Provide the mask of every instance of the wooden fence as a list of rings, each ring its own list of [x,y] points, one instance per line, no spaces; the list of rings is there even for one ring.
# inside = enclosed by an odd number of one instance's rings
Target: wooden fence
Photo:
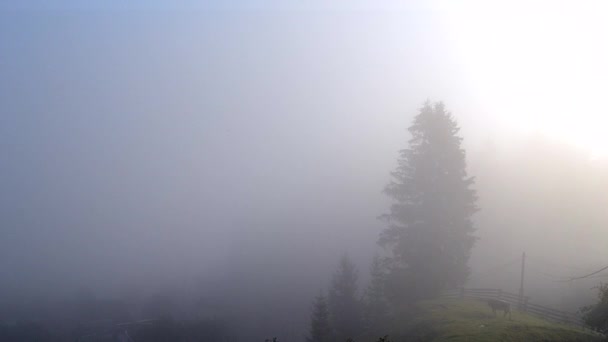
[[[489,299],[491,298],[503,300],[509,303],[515,308],[520,311],[530,313],[552,321],[574,325],[582,327],[586,327],[586,325],[580,316],[574,313],[558,310],[529,302],[529,297],[525,296],[521,297],[519,295],[497,289],[490,289],[476,288],[468,289],[462,288],[447,291],[442,294],[442,297],[449,298],[466,298]]]

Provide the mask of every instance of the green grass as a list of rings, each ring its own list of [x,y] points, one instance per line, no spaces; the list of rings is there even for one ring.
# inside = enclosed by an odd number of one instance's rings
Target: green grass
[[[513,311],[511,321],[500,314],[496,318],[487,304],[483,301],[471,299],[437,299],[418,303],[414,320],[401,329],[405,335],[411,336],[406,341],[465,341],[469,342],[488,341],[603,341],[602,337],[589,331],[573,326],[555,323],[543,319],[532,315]]]

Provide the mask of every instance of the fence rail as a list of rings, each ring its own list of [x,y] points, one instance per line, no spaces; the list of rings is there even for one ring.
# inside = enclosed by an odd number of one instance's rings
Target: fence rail
[[[529,297],[515,294],[498,289],[476,288],[462,288],[445,291],[441,296],[445,298],[466,298],[489,299],[499,299],[508,302],[515,308],[520,311],[530,313],[552,321],[574,325],[582,327],[586,327],[586,325],[580,316],[574,313],[551,308],[529,302]]]

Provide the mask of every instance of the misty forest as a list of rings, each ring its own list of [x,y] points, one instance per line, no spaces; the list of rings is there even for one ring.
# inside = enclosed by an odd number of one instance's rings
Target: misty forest
[[[411,1],[163,1],[7,0],[0,2],[0,332],[0,341],[195,342],[608,341],[608,115],[604,101],[608,71],[608,6],[601,2]]]

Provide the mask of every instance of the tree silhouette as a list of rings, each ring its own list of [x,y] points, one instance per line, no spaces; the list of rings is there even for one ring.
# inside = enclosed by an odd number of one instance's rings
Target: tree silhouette
[[[371,334],[384,333],[388,321],[389,307],[385,291],[386,275],[384,266],[381,258],[375,255],[370,270],[370,282],[364,294],[363,301],[364,306],[363,313],[366,333]]]
[[[338,340],[344,340],[358,335],[361,331],[362,326],[361,315],[361,306],[357,294],[357,282],[358,276],[356,267],[346,254],[340,260],[337,270],[333,277],[331,287],[329,293],[329,305],[331,321]]]
[[[600,284],[597,289],[598,289],[598,297],[599,301],[595,304],[581,308],[581,312],[583,315],[583,319],[585,323],[594,329],[604,334],[608,333],[608,284]]]
[[[387,285],[394,299],[409,301],[433,296],[446,287],[463,285],[469,273],[467,264],[475,239],[471,217],[477,211],[475,191],[471,189],[475,179],[467,176],[465,156],[465,152],[461,145],[462,138],[458,136],[459,128],[451,114],[446,111],[442,103],[431,104],[428,100],[420,110],[409,130],[412,136],[408,148],[401,150],[397,169],[391,173],[392,179],[385,189],[385,193],[394,200],[389,212],[382,216],[389,224],[381,235],[379,243],[392,251],[390,270]]]
[[[309,336],[305,339],[309,342],[330,342],[332,339],[332,331],[330,325],[330,315],[326,297],[321,293],[314,300],[311,316]]]

